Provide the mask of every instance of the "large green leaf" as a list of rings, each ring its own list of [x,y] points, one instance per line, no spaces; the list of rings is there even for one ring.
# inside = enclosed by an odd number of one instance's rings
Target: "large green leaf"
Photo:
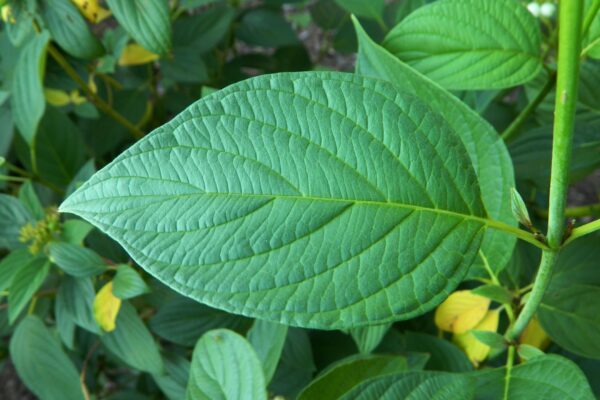
[[[34,316],[28,316],[20,322],[12,337],[10,344],[10,355],[20,378],[35,395],[42,400],[83,400],[84,398],[78,372],[72,362],[62,349],[56,339],[40,319]]]
[[[477,379],[476,400],[524,400],[533,399],[556,400],[593,400],[594,398],[586,378],[580,369],[571,361],[563,357],[555,355],[548,355],[534,358],[507,371],[506,368],[489,369],[476,372],[471,375]]]
[[[171,46],[171,24],[169,16],[169,11],[168,2],[164,0],[106,0],[115,17],[130,35],[145,48],[155,53],[163,55],[167,53]]]
[[[572,243],[562,251],[557,262],[552,280],[538,311],[538,318],[544,329],[553,340],[562,347],[574,353],[591,358],[600,359],[600,315],[597,308],[600,303],[600,272],[598,268],[598,244],[600,239],[600,235],[591,235],[580,239]]]
[[[187,400],[223,400],[227,399],[246,400],[256,400],[267,399],[264,379],[261,364],[251,345],[242,337],[235,332],[223,329],[208,331],[198,342],[194,350],[186,396]]]
[[[73,56],[84,59],[93,59],[102,55],[104,51],[102,44],[91,32],[84,18],[74,5],[70,0],[47,0],[42,3],[41,13],[54,40],[66,51]]]
[[[386,375],[395,374],[408,370],[408,365],[406,357],[386,355],[370,355],[368,356],[357,356],[342,360],[331,367],[320,375],[308,386],[304,389],[298,397],[298,400],[309,400],[313,399],[328,400],[337,400],[350,391],[356,386],[367,380]]]
[[[31,146],[33,145],[38,125],[44,113],[45,107],[45,101],[42,84],[46,61],[46,48],[50,37],[47,31],[43,31],[42,33],[34,36],[25,46],[21,52],[17,64],[13,78],[12,89],[11,104],[14,121],[20,133],[27,143]]]
[[[542,67],[541,50],[541,37],[539,24],[520,2],[513,0],[440,0],[418,9],[400,22],[387,36],[383,44],[387,49],[399,58],[448,89],[463,90],[492,89],[515,86],[534,78]]]
[[[408,399],[423,400],[427,399],[446,400],[468,400],[473,398],[474,390],[473,380],[465,375],[437,372],[408,372],[394,375],[389,375],[376,379],[367,380],[340,398],[344,400],[385,400]]]
[[[104,346],[109,349],[112,353],[125,363],[133,368],[153,374],[161,375],[164,371],[164,365],[157,345],[144,323],[138,315],[135,308],[127,302],[123,302],[118,314],[116,322],[116,330],[101,336],[101,340]]]
[[[513,170],[509,154],[503,141],[491,125],[453,95],[402,62],[370,39],[358,22],[354,20],[359,42],[359,50],[356,71],[364,75],[381,78],[399,84],[404,91],[416,96],[432,105],[459,136],[467,150],[479,180],[483,200],[486,209],[491,217],[511,225],[517,225],[510,206],[510,189],[515,186]],[[485,234],[481,249],[491,268],[496,272],[504,268],[510,258],[516,239],[511,236],[496,230],[488,230]],[[477,276],[489,278],[483,267],[483,257],[479,257],[470,273],[471,277]]]
[[[139,264],[177,291],[219,309],[288,324],[329,329],[353,327],[415,317],[435,307],[458,285],[477,254],[485,228],[491,223],[483,206],[476,177],[463,144],[443,118],[422,101],[381,80],[340,73],[309,72],[260,76],[234,85],[195,103],[180,115],[136,144],[96,175],[63,203],[60,210],[82,216],[118,241]]]

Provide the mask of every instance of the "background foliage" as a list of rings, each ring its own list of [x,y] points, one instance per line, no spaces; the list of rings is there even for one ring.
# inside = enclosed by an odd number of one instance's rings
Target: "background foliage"
[[[560,256],[553,280],[537,314],[518,341],[518,365],[505,367],[510,352],[501,336],[529,292],[539,257],[538,249],[505,233],[490,230],[480,237],[481,249],[463,240],[470,267],[459,288],[436,310],[406,321],[395,322],[357,314],[309,318],[312,330],[229,314],[182,296],[144,271],[117,243],[81,218],[58,212],[56,207],[93,175],[147,133],[171,120],[195,101],[247,78],[278,72],[310,71],[357,71],[368,85],[384,85],[373,78],[399,83],[407,94],[433,107],[444,118],[435,129],[457,131],[456,143],[448,139],[447,146],[467,149],[452,160],[458,165],[474,165],[464,176],[478,178],[483,204],[468,204],[475,218],[490,217],[514,227],[516,214],[523,225],[543,231],[547,207],[556,53],[555,3],[525,3],[514,0],[228,0],[106,0],[3,0],[0,44],[0,236],[0,356],[6,377],[14,370],[30,392],[43,399],[248,398],[402,398],[413,392],[424,398],[531,398],[582,399],[600,395],[600,280],[598,234],[571,243]],[[589,177],[600,165],[600,105],[597,94],[600,71],[600,18],[595,17],[584,39],[571,182],[595,185]],[[599,213],[597,190],[592,189],[591,205],[577,204],[566,213],[584,222]],[[479,195],[478,187],[457,185],[457,193],[438,193],[434,201],[458,204],[465,197]],[[441,155],[413,149],[431,164],[443,165]],[[519,117],[531,102],[539,104],[522,122]],[[380,322],[358,327],[344,321]],[[305,320],[290,318],[291,325],[310,325]],[[436,306],[447,293],[426,300]],[[511,210],[510,189],[517,186],[517,193]],[[586,0],[586,11],[595,8],[597,1]],[[413,231],[394,240],[410,240]],[[428,274],[411,278],[428,282]],[[347,94],[358,99],[367,92]]]

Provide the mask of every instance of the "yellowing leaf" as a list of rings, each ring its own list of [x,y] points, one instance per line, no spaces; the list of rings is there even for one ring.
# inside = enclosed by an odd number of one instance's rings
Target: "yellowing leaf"
[[[491,301],[490,299],[474,294],[468,290],[453,292],[436,310],[434,319],[437,327],[442,330],[459,334],[464,333],[473,328],[483,319],[487,312]]]
[[[69,104],[71,100],[69,95],[67,92],[60,90],[48,88],[44,88],[44,94],[45,98],[48,103],[54,106],[63,106]]]
[[[1,16],[3,21],[8,23],[15,24],[16,22],[14,16],[12,15],[11,8],[9,5],[3,5],[1,9]]]
[[[113,285],[112,280],[102,287],[95,297],[93,307],[94,318],[102,329],[108,332],[113,331],[116,327],[115,320],[116,322],[117,315],[121,305],[121,300],[113,294],[112,287]]]
[[[543,351],[550,343],[550,338],[543,329],[537,317],[532,318],[520,337],[519,342],[521,344],[527,344],[535,347]]]
[[[138,44],[133,43],[126,46],[123,50],[120,58],[118,64],[122,66],[126,66],[139,65],[151,62],[159,58],[158,55],[147,50]]]
[[[480,342],[472,333],[468,332],[467,333],[457,334],[453,335],[453,342],[465,352],[472,363],[476,366],[487,357],[490,351],[490,347]],[[472,329],[474,330],[496,332],[498,327],[499,319],[499,310],[490,310],[485,315],[481,322]]]
[[[78,105],[83,103],[87,101],[87,100],[85,97],[81,96],[78,90],[74,90],[70,92],[69,97],[70,95],[70,100],[73,104]]]
[[[95,23],[101,22],[102,20],[111,15],[110,11],[100,6],[98,0],[71,0],[77,7],[85,18],[89,20],[90,22]]]

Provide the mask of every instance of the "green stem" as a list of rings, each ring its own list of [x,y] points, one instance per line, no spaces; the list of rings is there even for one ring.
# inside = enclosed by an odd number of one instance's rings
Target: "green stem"
[[[581,218],[579,217],[594,216],[600,214],[600,203],[593,204],[573,207],[569,207],[565,209],[565,217]],[[548,210],[540,209],[536,210],[536,212],[540,217],[548,217]]]
[[[85,81],[81,78],[73,68],[62,55],[62,54],[51,45],[48,45],[48,52],[53,58],[69,76],[84,92],[87,96],[99,109],[128,130],[135,139],[139,139],[144,136],[143,132],[119,113],[89,88]]]
[[[506,143],[517,138],[517,133],[519,133],[522,126],[528,118],[537,108],[546,97],[552,89],[554,87],[556,75],[555,73],[550,73],[548,79],[543,87],[534,99],[534,100],[529,103],[505,130],[501,136]]]
[[[504,390],[503,399],[508,399],[511,379],[512,368],[514,364],[515,346],[510,345],[508,349],[508,352],[506,366],[506,371],[504,379]]]
[[[572,139],[578,87],[581,39],[581,23],[583,8],[583,0],[562,1],[560,8],[560,19],[557,87],[555,105],[554,131],[550,185],[548,235],[548,242],[551,248],[558,249],[561,244],[564,226],[569,167],[572,153]]]
[[[17,177],[5,175],[0,175],[0,181],[19,182],[26,182],[30,179],[19,177]]]
[[[574,229],[569,237],[565,242],[565,245],[569,243],[578,238],[594,232],[600,229],[600,220],[596,220],[578,227]]]
[[[550,282],[552,274],[552,270],[557,257],[558,252],[551,250],[545,250],[542,254],[541,262],[535,279],[533,288],[525,305],[514,324],[509,329],[505,337],[510,341],[513,341],[517,339],[526,327],[531,319],[534,315],[539,305]]]
[[[539,268],[529,297],[515,324],[511,326],[506,334],[508,340],[513,341],[518,338],[536,312],[538,307],[551,280],[552,272],[562,241],[564,226],[569,165],[571,156],[574,119],[578,85],[581,38],[582,28],[583,0],[570,0],[561,2],[559,14],[559,45],[557,79],[557,92],[555,104],[554,132],[550,183],[549,216],[547,238],[550,249],[543,251]]]

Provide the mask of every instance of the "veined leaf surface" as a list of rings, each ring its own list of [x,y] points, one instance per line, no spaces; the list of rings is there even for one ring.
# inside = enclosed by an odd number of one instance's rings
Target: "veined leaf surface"
[[[357,19],[353,20],[357,34],[359,47],[356,71],[363,75],[387,80],[401,85],[402,89],[428,103],[437,110],[458,135],[466,148],[479,180],[482,197],[485,207],[491,217],[508,224],[516,225],[510,205],[510,188],[515,187],[514,174],[511,159],[503,140],[489,123],[457,98],[414,69],[404,63],[380,46],[373,42],[361,26]],[[515,237],[498,230],[486,230],[481,248],[481,257],[477,258],[469,273],[468,278],[482,277],[490,278],[484,266],[486,261],[493,270],[497,272],[503,269],[509,260],[516,241]]]
[[[235,84],[192,105],[172,121],[147,136],[90,179],[62,205],[61,211],[78,214],[117,240],[138,263],[174,289],[207,304],[227,311],[299,326],[333,329],[381,323],[420,315],[438,304],[456,287],[477,254],[487,222],[475,173],[463,144],[442,117],[421,100],[401,92],[389,82],[349,74],[316,72],[267,75]]]
[[[494,89],[515,86],[534,78],[542,68],[541,49],[541,37],[539,24],[523,5],[515,0],[440,0],[416,10],[399,23],[387,36],[383,44],[393,54],[447,89],[462,90]]]

